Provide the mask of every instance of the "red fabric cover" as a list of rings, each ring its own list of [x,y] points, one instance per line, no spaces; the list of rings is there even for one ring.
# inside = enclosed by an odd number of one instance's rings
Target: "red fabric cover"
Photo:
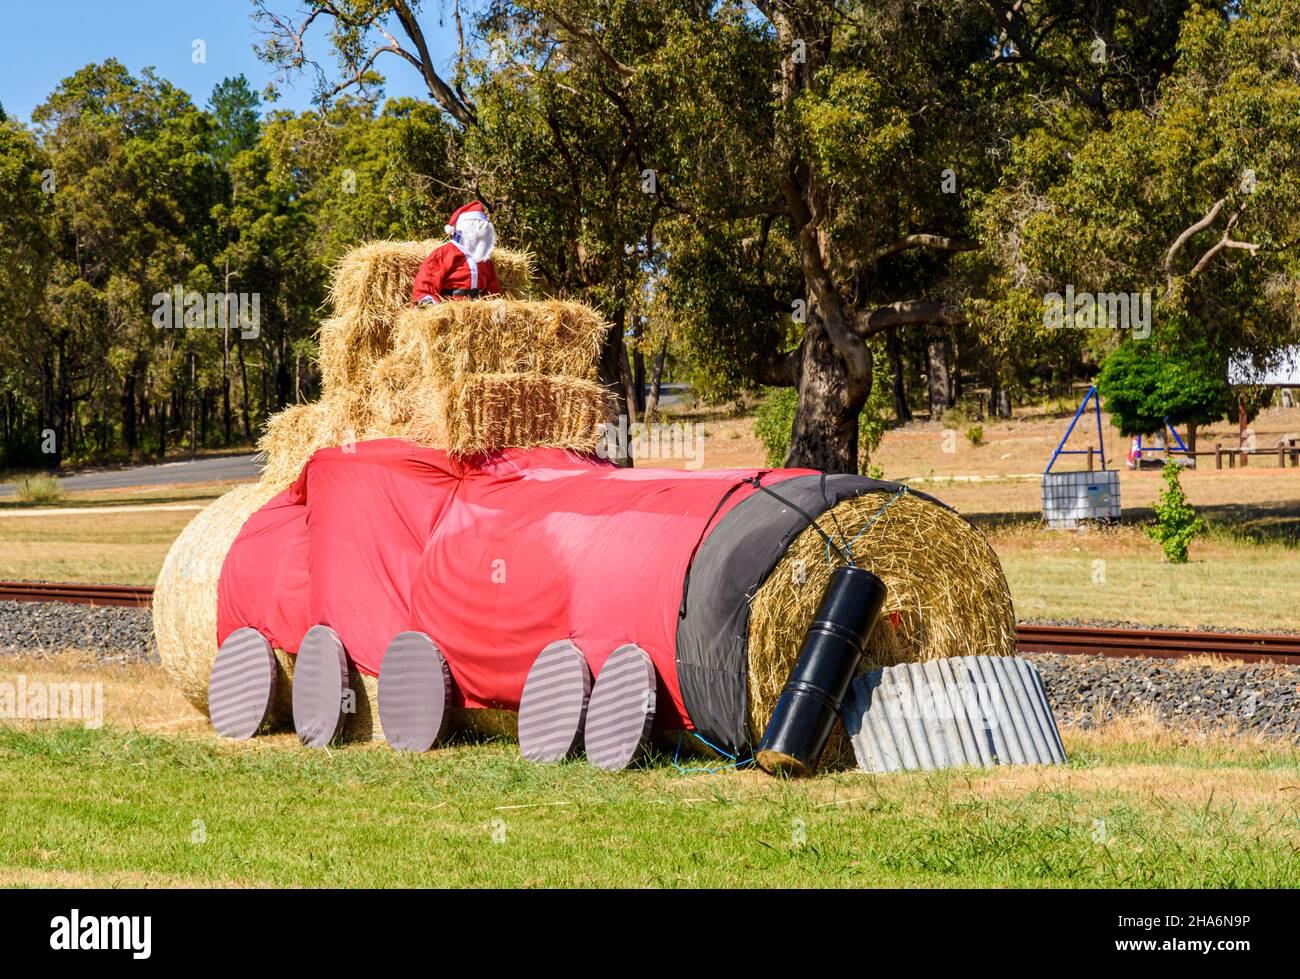
[[[467,257],[453,242],[447,242],[435,249],[422,264],[414,280],[411,300],[413,304],[429,296],[440,302],[446,299],[465,299],[470,297],[443,296],[445,292],[452,289],[472,289],[472,273]],[[489,259],[478,263],[478,289],[488,294],[499,294],[501,290],[493,262]]]
[[[444,652],[455,681],[454,705],[517,710],[526,674],[540,650],[554,640],[571,638],[585,654],[594,676],[617,645],[634,641],[650,654],[660,678],[659,723],[669,727],[688,726],[675,669],[675,635],[686,565],[703,532],[756,489],[742,484],[712,517],[728,489],[762,471],[767,485],[811,471],[621,469],[601,460],[552,449],[506,450],[469,467],[453,461],[444,453],[390,438],[316,452],[295,486],[248,520],[225,561],[219,591],[218,642],[243,625],[259,628],[278,646],[294,653],[309,624],[332,625],[359,671],[377,675],[385,648],[397,633],[410,628],[428,633]],[[299,562],[299,574],[276,570],[290,560]]]
[[[302,637],[312,624],[306,599],[310,582],[306,506],[294,487],[277,495],[246,520],[224,561],[218,584],[217,600],[218,642],[223,642],[236,627],[251,626],[261,632],[274,647],[296,652]],[[221,627],[226,621],[238,624],[228,628]]]

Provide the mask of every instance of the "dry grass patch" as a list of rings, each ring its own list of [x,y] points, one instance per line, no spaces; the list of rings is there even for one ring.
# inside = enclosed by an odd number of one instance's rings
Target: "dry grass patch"
[[[152,584],[172,541],[194,516],[193,511],[157,511],[35,516],[18,519],[0,519],[0,578],[13,580],[48,580],[96,583]]]

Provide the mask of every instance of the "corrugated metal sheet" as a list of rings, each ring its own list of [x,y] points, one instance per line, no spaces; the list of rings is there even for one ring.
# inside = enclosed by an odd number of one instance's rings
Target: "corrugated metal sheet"
[[[860,675],[851,686],[842,712],[861,769],[881,773],[913,769],[930,770],[960,766],[989,767],[1005,764],[1064,764],[1066,757],[1041,678],[1036,668],[1022,657],[969,656],[900,665]]]

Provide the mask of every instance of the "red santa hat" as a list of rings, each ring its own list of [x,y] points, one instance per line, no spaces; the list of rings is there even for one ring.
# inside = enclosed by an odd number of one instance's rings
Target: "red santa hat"
[[[481,202],[475,201],[456,210],[452,215],[449,223],[445,226],[444,230],[447,235],[454,235],[461,219],[467,217],[472,220],[479,220],[491,223]]]

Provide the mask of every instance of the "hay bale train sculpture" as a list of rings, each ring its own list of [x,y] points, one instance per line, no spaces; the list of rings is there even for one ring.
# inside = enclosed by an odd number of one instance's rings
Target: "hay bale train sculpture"
[[[306,745],[381,736],[395,749],[426,750],[456,728],[516,735],[525,759],[553,762],[583,749],[593,765],[621,769],[653,738],[665,737],[774,770],[802,772],[852,761],[853,752],[836,713],[854,677],[890,665],[965,656],[1004,657],[1015,653],[1014,615],[999,561],[982,536],[948,507],[891,482],[796,469],[682,470],[616,467],[599,448],[608,397],[593,372],[608,324],[579,303],[533,298],[527,256],[497,247],[492,257],[503,293],[412,306],[412,283],[437,242],[376,242],[354,250],[338,265],[333,282],[334,315],[320,327],[321,400],[273,416],[260,447],[267,459],[260,483],[234,489],[199,514],[172,546],[157,583],[153,615],[160,657],[185,694],[227,737],[244,738],[290,720]]]

